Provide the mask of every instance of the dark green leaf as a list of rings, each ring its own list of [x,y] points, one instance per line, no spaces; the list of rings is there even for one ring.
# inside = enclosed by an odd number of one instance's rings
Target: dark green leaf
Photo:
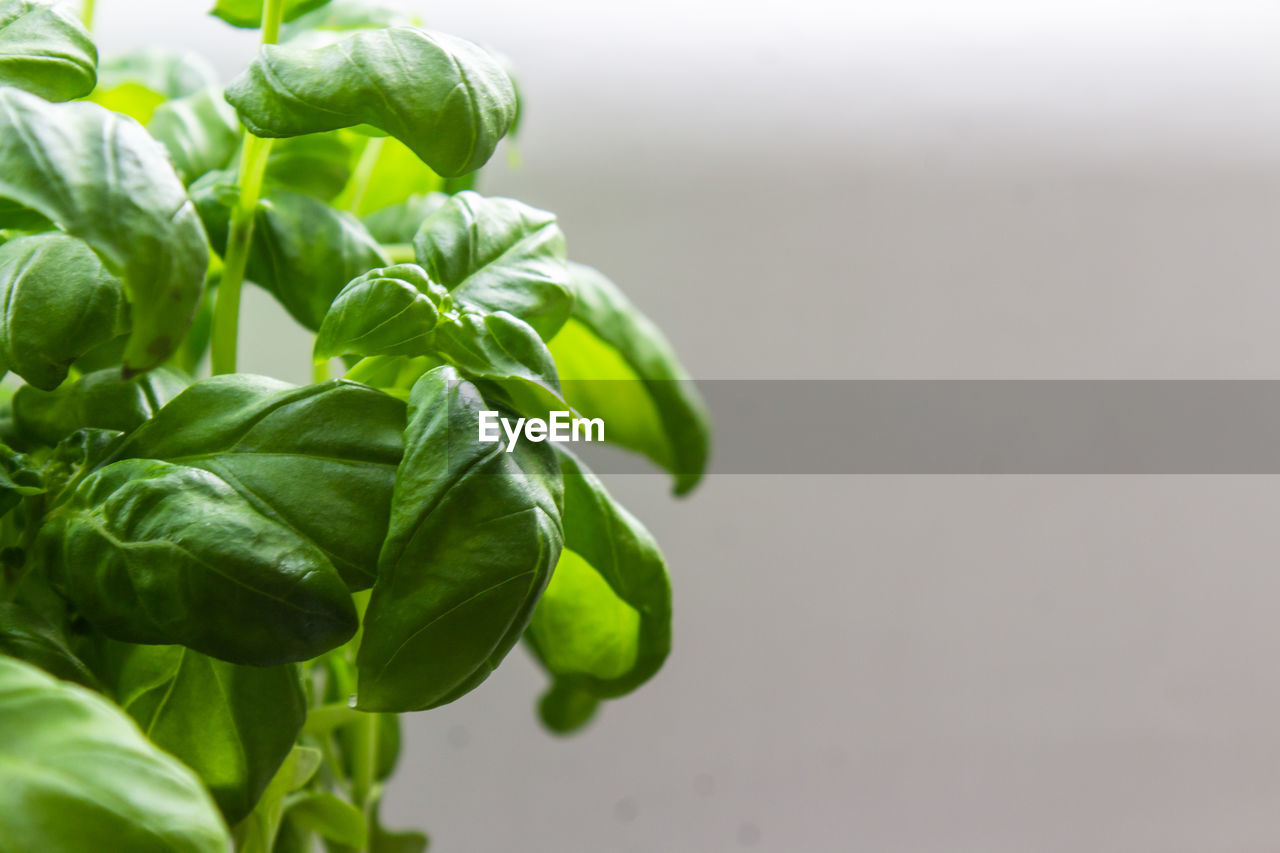
[[[73,488],[97,466],[107,460],[118,443],[123,433],[117,430],[93,428],[77,429],[58,443],[46,461],[43,470],[44,479],[51,498],[51,505],[59,503],[63,492]]]
[[[127,381],[122,379],[119,367],[95,371],[53,391],[44,391],[31,386],[22,386],[13,397],[13,409],[16,426],[20,434],[31,441],[53,446],[80,428],[99,428],[127,432],[137,427],[182,390],[189,381],[183,376],[164,367]]]
[[[264,0],[217,0],[216,5],[209,13],[236,27],[245,28],[258,28],[261,24]],[[325,5],[329,0],[284,0],[284,20],[290,21],[306,13]]]
[[[332,45],[311,49],[280,45],[265,45],[251,66],[228,87],[227,97],[251,132],[263,137],[285,137],[368,124],[400,140],[439,175],[452,176],[474,171],[486,162],[515,117],[515,95],[506,72],[487,52],[464,40],[411,27],[396,27],[357,33]]]
[[[553,358],[537,332],[525,322],[503,310],[488,314],[466,312],[447,315],[437,327],[434,337],[435,350],[458,368],[463,375],[496,387],[510,407],[520,414],[545,419],[550,411],[568,409],[561,396],[559,380]]]
[[[525,627],[561,547],[561,486],[555,455],[546,444],[524,442],[508,453],[503,442],[482,444],[477,441],[479,411],[488,408],[473,385],[459,379],[453,368],[441,367],[426,373],[412,389],[404,455],[395,482],[390,530],[380,556],[378,576],[367,611],[359,654],[358,706],[367,710],[403,711],[425,709],[450,702],[479,685],[503,659]]]
[[[135,853],[226,853],[231,842],[213,801],[189,769],[148,742],[124,713],[91,691],[54,678],[25,663],[0,656],[0,792],[0,825],[5,849],[15,851],[56,851],[60,853],[101,853],[108,850]]]
[[[247,267],[247,277],[273,294],[297,321],[312,330],[318,329],[332,301],[349,281],[375,267],[385,266],[388,260],[359,220],[310,196],[274,188],[266,192],[255,216],[254,238]],[[219,180],[212,173],[191,188],[214,245],[220,253],[225,251],[229,218],[227,199],[219,189]]]
[[[314,197],[327,202],[333,201],[344,189],[351,177],[354,154],[351,146],[340,133],[324,133],[278,140],[271,148],[266,169],[266,180],[268,184]]]
[[[364,816],[359,809],[329,793],[312,791],[306,791],[287,797],[285,804],[285,816],[303,829],[313,832],[324,838],[358,849],[366,847],[367,829]]]
[[[413,195],[403,202],[379,209],[363,217],[363,221],[376,241],[384,244],[393,243],[410,243],[424,221],[443,205],[450,197],[444,193],[435,192],[422,195]]]
[[[556,734],[566,735],[574,733],[588,724],[599,709],[601,700],[588,690],[557,679],[548,689],[539,700],[538,710],[540,718],[546,728]]]
[[[33,611],[13,603],[0,602],[0,654],[25,661],[61,679],[78,683],[95,689],[99,686],[97,680],[82,661],[71,651],[64,637],[54,625]]]
[[[224,480],[263,515],[287,527],[323,553],[353,589],[365,588],[373,583],[379,550],[387,529],[395,470],[401,456],[405,404],[373,389],[351,382],[337,381],[297,388],[262,377],[228,374],[196,382],[126,440],[117,451],[117,458],[140,457],[159,459],[209,471]]]
[[[266,666],[311,658],[346,641],[356,630],[355,610],[344,584],[323,553],[292,530],[264,515],[220,478],[206,471],[153,460],[130,459],[106,465],[82,481],[69,498],[47,516],[38,541],[38,555],[53,581],[86,619],[111,639],[148,644],[181,644],[226,661]]]
[[[181,646],[139,646],[112,644],[113,669],[112,688],[117,701],[138,723],[150,740],[193,769],[212,793],[227,822],[233,824],[247,816],[294,745],[306,715],[306,704],[297,666],[255,667],[238,665],[216,660]]]
[[[170,163],[164,149],[135,122],[88,103],[52,105],[18,90],[4,89],[0,91],[0,195],[48,217],[64,231],[85,241],[102,257],[110,272],[122,278],[131,306],[132,330],[124,356],[125,368],[138,373],[160,364],[176,349],[198,303],[208,263],[206,240],[200,221]]]
[[[560,453],[564,485],[564,550],[530,623],[527,639],[545,668],[564,686],[584,689],[599,699],[629,693],[656,673],[669,653],[671,640],[671,593],[664,559],[655,541],[639,521],[613,500],[598,479],[570,453]],[[559,714],[552,721],[561,725],[587,712],[586,704],[564,690],[543,707]]]
[[[15,451],[5,444],[0,443],[0,516],[4,515],[18,505],[22,498],[45,492],[44,477],[31,463],[26,455]]]
[[[102,63],[98,77],[98,86],[91,95],[91,100],[111,110],[123,113],[145,124],[159,105],[167,100],[188,96],[218,83],[218,77],[212,66],[198,55],[159,48],[142,48],[111,57]]]
[[[83,354],[129,331],[128,309],[121,282],[105,270],[100,259],[86,243],[57,231],[15,239],[0,245],[0,366],[11,370],[36,387],[52,391],[66,378],[69,367]]]
[[[14,86],[51,101],[67,101],[86,95],[95,87],[98,54],[91,37],[77,16],[65,6],[56,6],[40,0],[0,0],[0,86]]]
[[[686,494],[698,483],[707,465],[711,424],[704,404],[664,335],[613,284],[596,270],[579,264],[569,264],[575,297],[572,318],[549,344],[558,368],[566,399],[585,416],[602,418],[608,426],[607,439],[642,453],[675,475],[675,493]]]
[[[432,331],[436,326],[442,306],[447,311],[451,300],[447,291],[430,280],[422,268],[413,263],[372,270],[347,284],[333,302],[321,325],[314,347],[315,358],[329,358],[345,355],[375,356],[380,355],[424,355],[431,350]]]
[[[209,87],[192,94],[163,103],[156,108],[147,126],[148,131],[165,146],[178,174],[186,184],[209,172],[226,168],[236,154],[240,143],[241,131],[235,113],[225,101],[219,88]]]
[[[532,325],[544,339],[550,339],[569,316],[572,305],[565,256],[565,241],[553,215],[506,198],[487,198],[467,190],[452,197],[424,222],[413,242],[418,259],[433,280],[446,286],[460,303],[468,303],[489,312],[504,310]]]

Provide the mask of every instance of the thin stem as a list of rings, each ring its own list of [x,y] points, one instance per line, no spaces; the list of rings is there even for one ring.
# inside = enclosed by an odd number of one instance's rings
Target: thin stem
[[[324,382],[330,378],[329,363],[329,359],[318,359],[313,361],[312,382],[316,384]]]
[[[81,16],[86,29],[92,32],[94,18],[95,6],[95,0],[83,0]]]
[[[234,373],[237,365],[238,329],[242,287],[253,236],[254,220],[272,140],[255,137],[245,130],[238,182],[239,196],[231,215],[222,279],[218,291],[214,312],[211,353],[211,368],[213,374]],[[284,9],[284,0],[267,0],[263,7],[262,28],[262,44],[275,44],[278,40]]]
[[[352,192],[347,208],[350,212],[358,214],[370,184],[373,173],[385,143],[385,137],[372,137],[366,144],[358,161],[352,177]]]

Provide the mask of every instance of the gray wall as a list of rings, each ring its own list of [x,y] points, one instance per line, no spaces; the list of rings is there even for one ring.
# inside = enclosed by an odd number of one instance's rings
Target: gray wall
[[[424,8],[435,25],[502,48],[519,67],[529,106],[520,172],[498,167],[487,188],[558,211],[576,257],[607,269],[670,334],[694,374],[704,378],[1279,378],[1280,62],[1275,4],[1235,2],[662,2],[443,2]],[[543,679],[521,651],[470,697],[410,721],[404,765],[387,804],[390,819],[427,826],[445,851],[1021,851],[1262,851],[1280,846],[1280,582],[1274,477],[721,477],[676,504],[659,476],[614,477],[610,485],[655,531],[670,557],[677,598],[676,651],[662,676],[635,696],[611,706],[587,734],[561,743],[539,731],[530,708]],[[199,2],[98,0],[106,46],[159,38],[211,52],[228,74],[251,53],[253,43],[201,18]],[[304,380],[308,343],[265,299],[249,299],[247,366]]]

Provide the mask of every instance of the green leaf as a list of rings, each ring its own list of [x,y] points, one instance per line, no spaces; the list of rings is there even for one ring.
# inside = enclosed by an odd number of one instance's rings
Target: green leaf
[[[381,799],[374,804],[372,811],[368,853],[425,853],[429,845],[429,839],[425,834],[415,831],[390,831],[384,828],[380,821],[380,814]]]
[[[99,686],[97,680],[87,667],[71,650],[61,632],[49,621],[27,608],[14,603],[0,602],[0,657],[5,655],[27,662],[62,680],[71,681],[93,689]]]
[[[21,661],[0,657],[0,791],[0,821],[5,849],[17,851],[56,851],[60,853],[100,853],[106,849],[141,853],[226,853],[231,842],[212,800],[191,771],[147,741],[129,718],[105,699],[81,687],[60,681]]]
[[[466,312],[451,314],[442,319],[434,334],[435,350],[458,368],[463,375],[495,387],[510,407],[520,414],[532,417],[546,418],[551,410],[568,410],[568,404],[563,400],[554,360],[537,332],[525,322],[503,310],[488,314]]]
[[[591,692],[575,685],[557,680],[549,688],[540,699],[538,707],[539,716],[545,727],[554,734],[565,735],[571,734],[581,729],[591,721],[599,708],[601,700]]]
[[[247,266],[247,277],[273,295],[299,323],[312,330],[318,329],[333,299],[349,281],[373,268],[387,265],[386,257],[359,220],[312,197],[272,187],[264,195],[255,215],[254,237]],[[228,232],[229,212],[214,175],[209,175],[191,188],[215,249],[224,254]]]
[[[332,0],[319,8],[300,16],[283,26],[281,30],[281,41],[306,40],[308,46],[320,46],[312,41],[317,35],[333,40],[357,31],[397,26],[416,26],[420,24],[418,17],[399,10],[377,5],[361,0]]]
[[[423,355],[431,351],[432,332],[438,321],[440,308],[451,303],[448,291],[428,278],[424,270],[415,264],[402,264],[373,270],[350,281],[333,301],[321,324],[314,348],[314,354],[317,359],[349,355],[369,356],[384,355]]]
[[[51,501],[51,506],[60,502],[63,493],[75,486],[96,467],[108,459],[124,433],[117,430],[94,428],[78,429],[60,441],[47,458],[42,471]]]
[[[570,263],[571,279],[575,296],[572,318],[550,343],[567,401],[587,417],[601,417],[608,426],[606,439],[642,453],[675,475],[675,493],[684,495],[696,486],[706,467],[709,453],[710,423],[706,407],[666,338],[649,319],[639,312],[614,284],[593,268]]]
[[[209,87],[192,94],[160,104],[155,110],[147,126],[148,131],[164,145],[179,176],[186,185],[207,173],[226,168],[235,156],[240,144],[241,131],[235,113],[225,101],[219,88]]]
[[[165,368],[128,380],[121,378],[120,368],[116,367],[92,372],[53,391],[44,391],[32,386],[22,386],[13,397],[14,420],[19,434],[31,441],[54,446],[78,429],[89,428],[130,431],[154,414],[185,387],[188,381],[185,376]]]
[[[305,786],[321,765],[323,757],[320,751],[310,747],[294,746],[259,799],[252,813],[234,829],[237,853],[272,853],[283,817],[286,797],[291,793]]]
[[[352,182],[335,204],[362,216],[374,211],[405,202],[412,197],[428,194],[442,189],[445,181],[429,167],[407,146],[390,136],[368,141],[362,160],[362,168],[368,168],[361,176],[361,180]],[[412,232],[403,240],[394,242],[408,242],[413,236]],[[368,166],[364,158],[372,156]]]
[[[432,279],[448,288],[456,299],[490,312],[505,310],[526,322],[548,341],[568,318],[572,305],[563,236],[553,215],[509,199],[484,197],[468,190],[452,197],[424,222],[413,241],[418,260]]]
[[[351,178],[354,155],[352,148],[340,133],[323,133],[279,140],[271,147],[265,174],[267,184],[314,197],[330,203],[342,192]]]
[[[367,710],[402,711],[426,709],[450,702],[479,685],[503,659],[525,627],[561,547],[561,484],[554,454],[546,444],[523,442],[508,453],[503,443],[481,444],[477,441],[479,411],[488,408],[473,385],[459,379],[453,368],[441,367],[426,373],[411,390],[404,456],[395,482],[390,529],[380,557],[378,575],[365,616],[362,642],[358,654],[358,707]]]
[[[102,63],[98,76],[98,85],[89,99],[113,111],[123,113],[142,123],[149,122],[156,108],[166,100],[181,98],[218,84],[218,74],[207,61],[195,54],[172,51],[160,48],[142,48],[111,57]]]
[[[206,471],[153,460],[127,459],[100,468],[81,482],[69,498],[47,516],[37,542],[37,554],[53,582],[89,622],[110,638],[142,644],[180,644],[229,662],[266,666],[311,658],[348,640],[357,628],[350,595],[325,555],[291,529],[265,516],[220,478]]]
[[[402,739],[399,715],[352,710],[361,725],[342,727],[335,732],[335,739],[338,745],[342,769],[349,779],[356,776],[355,756],[367,754],[355,742],[367,733],[367,725],[375,726],[375,747],[373,759],[373,781],[384,781],[394,774],[400,755]]]
[[[236,27],[253,29],[261,26],[264,0],[219,0],[209,13]],[[284,20],[291,21],[306,13],[325,5],[329,0],[284,0]]]
[[[366,847],[367,829],[364,816],[358,808],[326,792],[306,791],[290,796],[285,803],[285,816],[303,829],[311,831],[327,839],[358,849]]]
[[[413,239],[423,222],[442,206],[450,198],[447,194],[440,192],[433,192],[423,195],[412,195],[402,202],[375,211],[361,218],[371,234],[379,243],[410,243]]]
[[[181,646],[144,646],[112,644],[112,688],[117,701],[138,723],[150,740],[194,770],[210,791],[228,823],[234,824],[248,815],[293,746],[306,715],[306,702],[296,665],[269,667],[243,666],[216,660]]]
[[[163,362],[177,347],[199,301],[208,262],[206,240],[200,221],[162,146],[134,122],[89,103],[52,105],[17,90],[3,89],[0,98],[0,195],[51,219],[62,230],[85,241],[101,256],[109,271],[122,279],[131,307],[132,329],[124,355],[125,369],[139,373]]]
[[[26,455],[15,451],[5,444],[0,443],[0,517],[16,507],[24,497],[43,493],[45,489],[44,480],[40,471],[33,466]]]
[[[78,17],[66,7],[35,0],[0,0],[0,85],[17,87],[49,101],[67,101],[86,95],[95,87],[98,52],[91,37]]]
[[[285,137],[368,124],[400,140],[439,175],[454,176],[474,171],[487,161],[515,117],[515,94],[503,67],[482,49],[464,40],[411,27],[395,27],[359,32],[332,45],[311,49],[282,45],[264,45],[251,66],[228,86],[227,97],[251,132],[262,137]]]
[[[369,587],[375,576],[379,550],[387,529],[395,471],[401,457],[405,404],[373,389],[352,382],[334,381],[298,388],[265,378],[236,374],[197,381],[126,440],[117,451],[117,458],[140,457],[164,460],[209,471],[225,481],[264,516],[285,526],[321,552],[354,590]]]
[[[83,354],[129,331],[128,309],[121,282],[105,269],[100,259],[86,243],[57,231],[19,238],[0,244],[0,364],[39,388],[53,390],[66,378],[69,367]]]
[[[565,545],[551,579],[537,607],[526,636],[540,661],[561,685],[587,691],[596,698],[618,697],[635,689],[659,671],[671,648],[671,592],[665,562],[656,542],[640,522],[613,500],[595,475],[570,453],[559,453],[565,489],[564,512]],[[552,710],[552,729],[560,730],[575,717],[590,716],[585,702],[565,689],[543,705],[544,720]]]

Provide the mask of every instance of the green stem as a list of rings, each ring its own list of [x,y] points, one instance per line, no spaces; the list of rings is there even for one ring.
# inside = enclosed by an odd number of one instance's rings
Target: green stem
[[[365,145],[352,176],[352,193],[346,209],[353,213],[359,214],[373,174],[385,143],[385,137],[372,137]]]
[[[382,248],[392,262],[393,263],[411,263],[416,262],[416,257],[413,245],[410,243],[395,243],[391,244],[383,244]]]
[[[211,368],[213,374],[234,373],[237,365],[238,327],[242,287],[253,236],[254,220],[272,140],[255,137],[245,130],[238,181],[239,197],[231,213],[222,280],[219,286],[214,312],[211,353]],[[278,40],[284,9],[284,0],[267,0],[263,8],[262,27],[262,44],[275,44]]]
[[[329,359],[320,359],[313,361],[312,381],[315,385],[326,381],[330,378],[329,371]]]
[[[95,7],[95,0],[83,0],[81,16],[86,29],[92,32]]]

